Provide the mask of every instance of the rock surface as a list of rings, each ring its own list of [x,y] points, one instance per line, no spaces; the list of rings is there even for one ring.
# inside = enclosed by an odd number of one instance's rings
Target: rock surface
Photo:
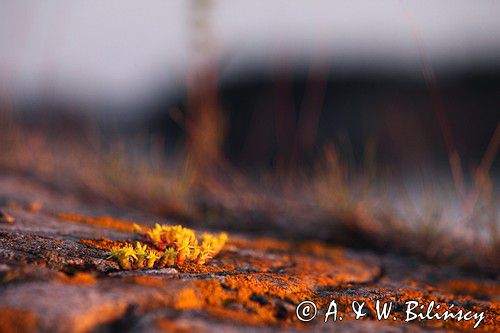
[[[88,206],[69,196],[57,194],[43,185],[11,177],[0,177],[0,208],[15,219],[14,223],[0,223],[0,332],[47,332],[130,331],[134,332],[187,331],[272,331],[276,330],[299,331],[309,329],[339,332],[416,332],[440,330],[471,330],[475,321],[431,320],[405,322],[404,302],[412,299],[426,305],[434,301],[455,312],[461,309],[484,313],[484,318],[476,331],[497,332],[500,319],[500,284],[491,278],[467,273],[451,267],[436,267],[411,258],[336,247],[317,242],[292,243],[275,239],[232,234],[225,248],[214,260],[203,266],[189,265],[158,270],[121,271],[116,263],[108,258],[107,249],[117,241],[131,239],[131,221],[149,224],[166,221],[134,213]],[[307,323],[299,322],[294,309],[302,300],[313,300],[319,310],[317,318]],[[376,321],[375,300],[393,302],[395,319]],[[324,323],[324,314],[332,300],[336,300],[342,321]],[[355,321],[351,306],[352,301],[365,302],[365,317]],[[108,215],[121,218],[102,217]]]

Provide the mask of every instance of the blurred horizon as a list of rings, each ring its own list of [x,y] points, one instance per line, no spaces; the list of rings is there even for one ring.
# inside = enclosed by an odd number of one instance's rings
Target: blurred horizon
[[[310,64],[318,63],[340,76],[373,75],[393,75],[414,78],[422,78],[423,66],[430,66],[439,78],[477,71],[500,77],[500,21],[496,18],[500,4],[489,1],[384,1],[375,3],[368,1],[309,1],[307,5],[276,0],[260,4],[243,1],[205,1],[201,24],[193,1],[152,1],[146,6],[136,6],[133,2],[61,1],[0,1],[0,47],[4,50],[0,55],[0,81],[2,90],[17,99],[36,100],[51,98],[55,101],[81,103],[119,113],[139,109],[141,104],[160,95],[174,97],[185,88],[189,67],[212,56],[219,65],[220,82],[238,82],[255,73],[280,70],[286,67],[307,69]],[[210,52],[204,54],[193,45],[193,27],[209,34]]]

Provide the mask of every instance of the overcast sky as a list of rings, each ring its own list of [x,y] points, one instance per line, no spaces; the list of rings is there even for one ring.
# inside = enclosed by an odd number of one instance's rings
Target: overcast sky
[[[342,64],[360,68],[387,64],[403,68],[416,66],[422,51],[434,66],[468,65],[500,59],[500,1],[418,0],[413,1],[305,0],[253,0],[214,0],[210,19],[217,53],[223,56],[226,71],[236,70],[249,63],[270,63],[280,51],[292,60],[314,56],[321,50]],[[193,51],[190,32],[193,27],[193,0],[151,0],[145,1],[103,0],[0,0],[0,76],[6,87],[19,93],[37,94],[49,90],[59,94],[86,98],[98,95],[125,99],[133,99],[146,95],[160,81],[173,85],[178,84],[190,62]]]

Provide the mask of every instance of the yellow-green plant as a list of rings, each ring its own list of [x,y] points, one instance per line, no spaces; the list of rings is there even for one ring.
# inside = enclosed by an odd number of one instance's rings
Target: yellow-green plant
[[[142,243],[137,241],[134,248],[130,243],[123,246],[113,248],[110,252],[110,257],[115,258],[118,262],[121,268],[126,270],[133,269],[146,269],[178,266],[188,262],[192,262],[201,265],[213,258],[216,254],[220,252],[228,238],[227,234],[221,233],[217,235],[205,233],[198,239],[195,232],[191,229],[183,227],[179,225],[175,226],[162,225],[156,224],[154,228],[142,227],[138,225],[134,225],[135,230],[138,235],[142,239]]]
[[[137,258],[135,249],[130,245],[126,244],[128,245],[126,245],[122,247],[116,247],[111,249],[109,258],[116,258],[121,268],[127,270],[132,268],[132,264]]]
[[[147,254],[146,259],[148,260],[147,267],[148,269],[152,269],[153,268],[156,261],[162,257],[157,251],[153,250],[149,250],[149,251]]]
[[[130,243],[120,247],[115,247],[111,249],[109,258],[115,258],[118,262],[121,268],[127,270],[134,269],[153,268],[156,261],[162,257],[156,250],[150,248],[145,244],[141,244],[140,242],[136,242],[134,248]]]
[[[144,266],[144,262],[145,260],[151,252],[152,251],[149,251],[147,246],[146,244],[142,245],[138,242],[136,242],[135,251],[135,252],[137,259],[136,265],[139,267],[143,267]]]
[[[178,252],[173,248],[169,248],[165,250],[161,259],[161,265],[164,267],[170,267],[175,265],[178,254]]]

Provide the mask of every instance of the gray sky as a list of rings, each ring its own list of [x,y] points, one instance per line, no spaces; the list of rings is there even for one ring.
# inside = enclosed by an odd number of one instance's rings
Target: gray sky
[[[426,56],[434,66],[468,65],[500,59],[500,1],[488,0],[463,1],[455,0],[376,1],[290,0],[214,0],[212,23],[218,55],[224,55],[226,70],[230,73],[250,63],[272,64],[278,53],[286,54],[291,61],[317,55],[320,49],[341,64],[362,68],[381,65],[408,68],[419,64],[419,50],[417,38],[421,39]],[[178,84],[190,62],[192,51],[189,34],[192,1],[184,0],[133,1],[127,0],[43,0],[0,0],[0,77],[7,88],[22,94],[38,94],[50,91],[60,95],[81,98],[108,96],[125,100],[146,96],[160,80],[173,85]]]

